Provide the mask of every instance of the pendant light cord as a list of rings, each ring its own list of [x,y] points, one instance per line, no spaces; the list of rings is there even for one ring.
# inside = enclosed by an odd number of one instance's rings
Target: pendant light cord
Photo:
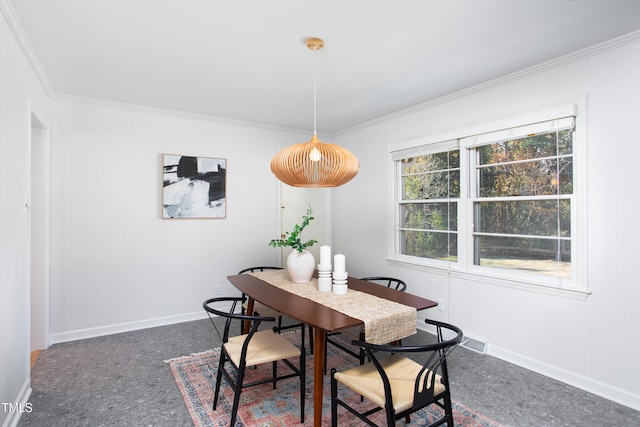
[[[351,180],[359,171],[359,161],[350,151],[331,143],[323,143],[318,140],[317,131],[317,55],[314,51],[313,64],[313,135],[310,141],[290,146],[278,152],[272,159],[270,164],[271,170],[278,179],[286,184],[296,187],[315,188],[326,188],[340,186]],[[322,49],[324,45],[324,40],[317,38],[308,38],[306,42],[306,48],[315,51]]]
[[[316,129],[317,131],[317,73],[317,49],[313,49],[313,90],[314,108],[313,112],[314,118],[314,134],[317,134]]]

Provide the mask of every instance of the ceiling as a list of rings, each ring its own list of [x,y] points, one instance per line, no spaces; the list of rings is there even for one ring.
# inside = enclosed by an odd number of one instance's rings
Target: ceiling
[[[328,0],[312,2],[304,0],[120,0],[98,1],[74,0],[1,0],[19,24],[13,25],[40,66],[40,77],[52,96],[89,98],[308,130],[313,128],[313,81],[314,62],[317,72],[317,131],[332,134],[397,111],[413,107],[640,29],[640,0]],[[314,53],[305,47],[307,37],[323,37],[326,48]]]

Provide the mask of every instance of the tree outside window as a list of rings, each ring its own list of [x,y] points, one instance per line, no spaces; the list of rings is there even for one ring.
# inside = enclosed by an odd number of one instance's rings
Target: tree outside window
[[[573,191],[573,128],[517,139],[498,142],[473,149],[472,154],[477,159],[472,181],[475,185],[472,189],[474,204],[474,264],[570,277],[571,273],[571,202]]]
[[[400,205],[400,230],[401,252],[406,255],[444,260],[457,260],[457,239],[458,203],[460,195],[460,165],[459,150],[445,152],[421,156],[402,160],[402,201]]]
[[[470,271],[522,278],[532,276],[562,283],[574,280],[575,242],[574,145],[575,115],[565,115],[521,125],[465,137],[422,145],[410,146],[391,152],[396,166],[396,202],[395,255],[397,260],[428,266],[453,268],[460,271]]]

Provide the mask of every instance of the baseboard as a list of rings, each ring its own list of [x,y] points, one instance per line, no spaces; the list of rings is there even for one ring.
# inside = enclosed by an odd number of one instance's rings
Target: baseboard
[[[636,410],[640,410],[640,396],[602,382],[559,368],[496,346],[493,344],[486,346],[487,351],[486,354],[497,358],[572,386],[594,394],[598,396],[626,406]],[[417,328],[432,334],[435,334],[435,328],[427,325],[421,325]]]
[[[4,413],[8,413],[8,417],[3,421],[2,427],[16,427],[23,412],[29,412],[33,409],[27,404],[32,391],[30,387],[30,381],[28,378],[23,385],[16,399],[15,403],[17,407],[15,411],[7,411]]]
[[[139,321],[116,324],[65,332],[51,335],[50,340],[51,344],[55,344],[60,343],[84,339],[143,329],[204,319],[207,315],[202,311],[192,313],[148,319]]]
[[[631,408],[636,410],[640,410],[640,395],[632,393],[605,383],[539,361],[505,349],[496,346],[492,344],[488,348],[488,354],[513,364],[562,382],[604,398]]]

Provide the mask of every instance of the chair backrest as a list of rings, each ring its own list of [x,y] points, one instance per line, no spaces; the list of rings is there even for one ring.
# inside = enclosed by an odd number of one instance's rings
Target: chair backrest
[[[390,382],[379,360],[384,353],[423,353],[421,359],[426,357],[422,368],[414,383],[414,399],[413,408],[420,408],[431,404],[434,400],[435,385],[438,377],[448,392],[449,386],[448,374],[446,359],[449,354],[463,340],[463,333],[461,329],[455,326],[442,322],[426,319],[425,322],[436,327],[437,342],[421,345],[408,346],[398,345],[380,345],[354,340],[353,345],[364,348],[368,356],[382,377],[385,391],[385,395],[390,405],[392,400]],[[446,331],[447,337],[452,336],[446,340],[442,331]]]
[[[223,343],[228,342],[229,338],[230,326],[233,321],[250,321],[251,327],[246,342],[248,342],[259,327],[262,322],[275,322],[275,318],[269,317],[251,315],[236,313],[236,307],[243,301],[243,297],[220,297],[208,299],[203,303],[203,308],[207,313],[214,327],[220,336]],[[225,318],[225,327],[221,335],[214,321],[214,316]],[[223,305],[227,306],[225,310],[218,307]]]
[[[282,267],[268,266],[257,266],[255,267],[251,267],[243,269],[242,270],[238,272],[238,275],[252,272],[270,270],[282,270]]]
[[[365,281],[374,282],[388,286],[386,287],[394,288],[397,290],[404,292],[406,290],[407,286],[405,282],[399,279],[390,277],[376,276],[378,277],[368,277],[360,279]]]

